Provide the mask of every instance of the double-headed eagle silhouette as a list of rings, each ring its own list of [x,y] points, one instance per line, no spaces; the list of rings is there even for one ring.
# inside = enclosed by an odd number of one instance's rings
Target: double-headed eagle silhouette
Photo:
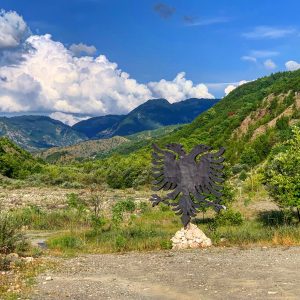
[[[188,154],[184,150],[182,145],[178,144],[170,144],[166,146],[167,150],[160,149],[157,145],[153,144],[152,162],[154,167],[152,169],[154,178],[152,191],[167,190],[173,190],[167,196],[162,198],[156,194],[152,195],[150,200],[154,207],[162,202],[168,205],[174,206],[173,210],[179,215],[181,215],[181,220],[185,228],[188,225],[192,217],[195,217],[201,206],[211,206],[217,211],[227,208],[219,204],[221,199],[223,187],[219,184],[224,182],[222,169],[225,167],[221,163],[225,160],[222,156],[226,149],[222,148],[216,153],[211,152],[212,148],[202,144],[197,146]],[[213,196],[214,200],[209,199]]]

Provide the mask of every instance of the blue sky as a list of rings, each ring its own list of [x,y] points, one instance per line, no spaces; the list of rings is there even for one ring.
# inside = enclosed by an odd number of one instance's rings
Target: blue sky
[[[162,78],[171,82],[179,72],[185,72],[185,78],[193,81],[194,84],[204,83],[215,97],[222,97],[227,83],[234,83],[244,80],[248,81],[274,72],[286,70],[286,62],[291,61],[289,69],[298,68],[300,39],[300,29],[299,18],[300,2],[295,0],[278,1],[264,0],[241,1],[235,0],[228,1],[180,0],[167,1],[137,0],[38,0],[23,1],[17,0],[3,0],[0,7],[7,12],[14,11],[23,18],[33,34],[41,36],[50,32],[53,41],[58,41],[68,48],[73,44],[81,43],[98,49],[91,54],[95,57],[102,54],[111,62],[118,64],[118,68],[127,73],[139,83],[159,82]],[[63,109],[60,111],[69,112]]]

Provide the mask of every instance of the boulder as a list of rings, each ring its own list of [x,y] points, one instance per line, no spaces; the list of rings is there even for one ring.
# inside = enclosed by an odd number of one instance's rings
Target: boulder
[[[196,225],[189,223],[191,224],[188,224],[187,228],[182,228],[181,230],[177,231],[173,238],[171,239],[172,243],[172,249],[176,250],[192,248],[191,249],[199,248],[203,248],[210,247],[212,244],[211,239],[209,239]]]

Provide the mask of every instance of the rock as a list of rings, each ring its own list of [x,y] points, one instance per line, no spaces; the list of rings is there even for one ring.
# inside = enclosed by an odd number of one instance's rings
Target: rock
[[[276,295],[278,293],[274,291],[268,291],[268,294],[271,295]]]
[[[178,230],[172,239],[171,238],[172,244],[172,249],[178,250],[182,249],[193,248],[191,249],[210,247],[212,244],[211,240],[195,225],[190,223],[187,228],[182,228],[179,232]]]
[[[44,279],[47,281],[52,281],[54,279],[50,276],[48,276]]]
[[[34,258],[32,257],[26,257],[23,259],[25,262],[26,263],[30,263],[34,261]]]

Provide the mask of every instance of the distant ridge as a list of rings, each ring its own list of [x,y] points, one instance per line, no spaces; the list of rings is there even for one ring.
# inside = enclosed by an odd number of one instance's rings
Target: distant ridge
[[[143,131],[156,129],[163,126],[189,123],[195,119],[198,115],[207,110],[219,101],[218,99],[200,99],[193,98],[171,104],[165,99],[152,99],[142,104],[124,116],[118,116],[110,115],[101,117],[97,117],[82,121],[74,125],[73,129],[84,134],[93,139],[106,138],[117,136],[126,136]]]
[[[45,149],[57,146],[65,146],[74,144],[87,139],[85,135],[76,131],[69,126],[59,121],[46,116],[20,116],[8,118],[6,117],[0,117],[0,136],[5,136],[23,148],[30,151],[34,151],[38,149]]]
[[[194,98],[171,104],[166,99],[159,99],[149,100],[133,110],[126,115],[109,115],[91,118],[80,122],[71,127],[59,121],[46,116],[30,115],[11,117],[0,117],[0,137],[5,136],[23,148],[32,152],[49,149],[55,147],[64,147],[73,145],[88,140],[107,139],[116,136],[127,136],[144,131],[157,129],[163,126],[189,123],[197,117],[197,116],[211,107],[219,101],[214,99],[197,99]]]

